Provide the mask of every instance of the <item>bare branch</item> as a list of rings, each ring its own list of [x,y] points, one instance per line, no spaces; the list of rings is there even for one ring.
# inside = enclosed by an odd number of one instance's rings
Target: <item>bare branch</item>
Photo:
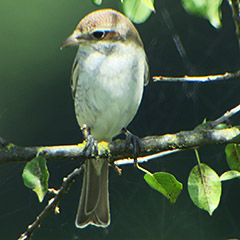
[[[205,127],[200,127],[192,131],[184,131],[174,134],[168,134],[161,136],[154,136],[142,138],[141,141],[143,145],[141,149],[140,156],[149,155],[144,157],[139,157],[139,162],[147,161],[173,153],[206,145],[215,144],[240,143],[240,129],[237,127],[232,127],[220,129],[213,129],[211,128],[225,121],[240,111],[240,104],[216,120],[212,122]],[[21,147],[8,142],[0,137],[0,163],[11,162],[28,161],[35,157],[37,153],[43,155],[47,160],[74,159],[86,159],[83,155],[84,144],[64,146],[30,147]],[[18,240],[30,240],[34,232],[40,225],[44,219],[53,209],[58,210],[58,205],[60,200],[68,191],[73,181],[83,172],[84,166],[82,166],[78,169],[76,169],[64,179],[61,188],[57,191],[53,191],[55,195],[48,203],[41,213],[37,216],[35,220],[20,237]],[[126,150],[125,141],[122,140],[109,143],[99,143],[99,157],[104,158],[109,158],[109,152],[110,152],[113,160],[115,160],[114,166],[119,165],[134,163],[134,159],[124,159],[118,160],[121,158],[127,158],[131,153],[130,148]],[[157,151],[158,153],[150,155],[149,154]]]
[[[240,111],[240,103],[239,105],[235,107],[229,111],[228,111],[222,116],[211,123],[211,127],[213,128],[219,124],[224,122],[234,115]]]
[[[147,155],[151,153],[177,149],[189,149],[207,145],[218,144],[239,143],[240,141],[237,137],[240,133],[239,127],[232,127],[221,129],[213,129],[219,124],[225,121],[240,111],[240,104],[231,110],[226,112],[223,116],[212,122],[206,127],[199,128],[192,131],[183,131],[178,133],[159,136],[149,136],[141,139],[142,145],[139,157]],[[18,146],[8,142],[1,138],[0,139],[0,163],[11,162],[25,162],[29,161],[35,157],[37,153],[43,155],[48,160],[84,160],[85,158],[83,154],[84,144],[61,146],[30,147]],[[124,140],[118,140],[118,141],[107,143],[99,143],[99,157],[104,158],[109,158],[109,152],[113,161],[114,161],[131,156],[131,148],[126,149],[126,145]]]
[[[60,200],[68,191],[72,183],[79,175],[83,173],[84,166],[83,168],[83,166],[77,169],[76,169],[65,178],[64,177],[62,185],[61,187],[56,193],[55,197],[49,200],[48,204],[43,210],[36,218],[34,222],[30,225],[29,225],[27,229],[18,239],[19,240],[30,240],[35,230],[39,227],[41,223],[44,219],[51,211],[57,207]]]
[[[231,128],[219,129],[198,129],[191,131],[183,131],[178,133],[159,136],[150,136],[140,139],[142,143],[142,147],[139,156],[144,156],[154,152],[158,152],[176,149],[190,149],[206,145],[234,143],[239,143],[239,140],[235,138],[240,134],[239,128],[235,127],[229,127]],[[27,162],[34,158],[40,150],[42,154],[47,160],[84,160],[83,152],[83,147],[79,147],[79,145],[37,147],[27,147],[17,146],[13,144],[10,144],[5,147],[0,147],[0,163],[13,162]],[[104,158],[110,157],[104,152],[109,150],[113,160],[124,158],[131,156],[131,149],[126,149],[125,140],[119,140],[119,141],[108,143],[105,151],[99,153],[99,157]]]
[[[154,76],[153,79],[155,82],[158,81],[163,82],[161,81],[176,82],[201,82],[201,83],[213,81],[226,80],[228,79],[240,77],[240,70],[238,71],[233,73],[229,73],[227,72],[224,74],[215,75],[201,76],[187,76],[187,75],[183,77],[170,77],[158,76]]]
[[[173,149],[175,150],[170,150],[164,151],[154,154],[143,157],[138,157],[137,160],[138,163],[142,163],[147,162],[154,159],[158,158],[163,157],[170,154],[182,151],[181,149]],[[130,164],[134,164],[134,159],[130,158],[126,158],[128,159],[121,159],[114,162],[114,165],[118,166],[123,165]]]

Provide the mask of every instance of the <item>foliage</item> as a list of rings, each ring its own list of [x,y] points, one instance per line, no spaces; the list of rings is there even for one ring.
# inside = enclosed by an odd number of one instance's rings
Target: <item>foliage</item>
[[[195,205],[200,208],[207,211],[211,216],[213,212],[217,207],[220,201],[221,191],[221,184],[220,179],[216,172],[211,168],[208,165],[200,163],[201,164],[197,165],[191,170],[188,181],[188,191],[191,198]]]
[[[184,8],[189,14],[201,17],[206,19],[210,22],[212,26],[216,28],[220,28],[221,26],[221,19],[222,15],[220,7],[221,7],[222,1],[223,0],[182,0],[182,4]],[[135,23],[142,23],[146,21],[150,16],[152,12],[155,12],[154,4],[154,0],[121,0],[122,5],[124,14],[128,17]],[[93,0],[94,4],[100,5],[102,2],[102,0]]]
[[[151,12],[155,12],[154,5],[154,0],[122,0],[122,5],[124,14],[128,17],[135,23],[142,23],[146,21],[149,17],[151,14]]]
[[[240,171],[240,145],[236,144],[228,144],[225,149],[226,156],[227,162],[230,168],[230,169],[235,170],[236,170]]]
[[[171,204],[174,204],[176,201],[183,187],[182,183],[177,180],[172,174],[164,172],[156,172],[153,174],[140,167],[139,168],[139,169],[145,172],[144,179],[148,184],[150,187],[157,191],[161,193],[169,200]]]
[[[26,164],[22,175],[25,186],[33,190],[37,195],[40,202],[42,202],[44,198],[44,197],[48,190],[48,186],[49,174],[46,163],[46,159],[40,156],[36,156],[36,157]]]
[[[220,7],[222,3],[222,0],[182,0],[182,4],[185,10],[190,14],[197,16],[202,17],[206,19],[210,22],[212,26],[216,28],[220,28],[221,26],[221,18],[222,16]]]

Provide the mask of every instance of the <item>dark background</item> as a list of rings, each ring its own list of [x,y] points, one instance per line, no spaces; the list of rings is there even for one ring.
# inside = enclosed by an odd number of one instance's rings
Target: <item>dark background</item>
[[[16,144],[27,146],[75,144],[83,140],[75,118],[69,82],[72,63],[77,49],[70,48],[60,51],[59,46],[74,29],[80,19],[93,10],[109,7],[121,10],[120,2],[115,0],[105,0],[103,5],[98,7],[89,0],[53,0],[17,1],[1,0],[0,7],[0,136]],[[193,151],[183,152],[149,162],[143,166],[151,171],[167,171],[173,174],[184,184],[184,188],[176,204],[172,207],[163,196],[148,187],[143,180],[143,174],[131,166],[123,166],[123,174],[121,178],[110,168],[110,191],[112,224],[106,230],[91,227],[81,230],[75,228],[74,224],[81,186],[81,177],[72,186],[68,195],[63,198],[60,204],[61,215],[49,214],[35,234],[33,240],[119,239],[198,240],[220,240],[240,237],[239,179],[223,183],[223,193],[219,207],[211,217],[205,212],[195,207],[188,195],[186,183],[190,171],[196,163]],[[188,15],[184,10],[178,0],[156,1],[156,11],[146,23],[137,26],[145,46],[149,61],[151,75],[182,76],[186,74],[201,75],[216,74],[236,71],[239,67],[240,54],[230,7],[225,0],[222,6],[223,16],[221,29],[216,30],[206,20]],[[191,130],[205,119],[213,120],[240,103],[239,91],[240,87],[239,78],[230,80],[202,84],[164,83],[151,83],[146,87],[141,107],[129,128],[132,132],[141,137],[150,135],[172,133],[182,130]],[[17,238],[35,218],[47,203],[47,199],[40,205],[34,192],[24,187],[21,176],[24,164],[9,164],[0,165],[0,239],[12,240]],[[199,149],[201,160],[208,164],[220,174],[228,169],[225,159],[224,146],[211,146]],[[78,166],[78,161],[48,162],[50,174],[50,187],[58,188],[64,176]],[[174,26],[173,33],[179,36],[186,52],[189,64],[181,58],[174,44],[172,36],[162,16],[163,11],[168,11]],[[231,119],[231,124],[239,124],[239,115]]]

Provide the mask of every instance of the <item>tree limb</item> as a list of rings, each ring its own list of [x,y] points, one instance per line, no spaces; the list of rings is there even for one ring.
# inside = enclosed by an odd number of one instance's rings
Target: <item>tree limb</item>
[[[159,136],[150,136],[140,139],[142,143],[141,152],[140,150],[139,156],[144,156],[153,152],[157,152],[178,149],[188,149],[200,147],[206,145],[236,143],[240,143],[240,141],[237,137],[240,133],[239,127],[229,127],[231,128],[217,129],[199,129],[191,131],[182,131],[178,133]],[[27,162],[34,158],[39,151],[41,151],[41,155],[48,160],[84,160],[85,158],[83,154],[83,144],[75,145],[52,146],[40,147],[24,147],[15,145],[11,143],[4,147],[0,147],[0,163],[13,162]],[[108,143],[108,148],[111,154],[113,160],[130,157],[128,156],[131,155],[131,150],[126,148],[124,140],[119,140],[114,142]],[[103,158],[107,158],[110,156],[100,150],[99,157]],[[100,147],[101,143],[99,143]]]
[[[240,127],[226,127],[226,125],[219,129],[220,124],[228,119],[240,111],[240,105],[238,105],[214,121],[202,125],[191,131],[184,131],[174,134],[168,134],[161,136],[150,136],[141,139],[142,144],[140,156],[148,155],[153,152],[162,152],[138,159],[142,162],[171,153],[183,150],[195,148],[206,145],[217,144],[240,143]],[[12,144],[0,137],[0,163],[11,162],[24,162],[29,161],[39,154],[43,155],[48,160],[81,159],[85,159],[83,154],[84,144],[64,146],[31,147],[23,147]],[[30,240],[34,232],[40,225],[43,220],[53,209],[57,209],[60,200],[68,191],[73,181],[83,172],[84,166],[80,166],[80,168],[76,169],[65,178],[61,187],[58,191],[54,191],[55,195],[48,203],[41,213],[37,216],[35,220],[20,237],[18,240]],[[116,163],[118,165],[133,163],[133,159],[128,159],[118,160],[121,158],[127,158],[131,152],[130,149],[126,149],[125,142],[124,140],[119,140],[107,144],[103,142],[99,143],[99,157],[104,158],[109,158],[109,153],[111,154],[112,158]]]
[[[226,112],[223,116],[205,126],[196,129],[191,131],[182,131],[178,133],[159,136],[149,136],[141,139],[142,145],[139,155],[141,157],[149,154],[168,150],[180,149],[188,149],[195,148],[206,145],[236,143],[240,143],[240,132],[239,127],[226,127],[222,129],[214,128],[219,124],[227,120],[240,111],[240,104],[231,110]],[[27,162],[34,158],[39,153],[48,160],[85,160],[84,153],[83,155],[84,144],[59,146],[29,147],[18,146],[8,142],[2,138],[0,138],[0,163],[13,162]],[[124,140],[118,140],[110,143],[100,142],[99,145],[99,157],[108,159],[110,154],[113,161],[114,161],[131,156],[131,149],[130,147],[126,149],[126,145]]]

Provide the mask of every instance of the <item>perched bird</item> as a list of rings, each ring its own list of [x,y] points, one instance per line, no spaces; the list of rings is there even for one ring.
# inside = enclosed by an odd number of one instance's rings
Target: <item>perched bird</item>
[[[75,108],[76,117],[80,126],[86,125],[90,128],[91,134],[97,141],[105,141],[109,142],[128,125],[135,115],[141,102],[144,86],[148,81],[148,66],[145,53],[142,42],[137,30],[129,19],[119,12],[111,9],[103,9],[90,13],[81,20],[72,34],[63,43],[61,47],[72,46],[79,46],[78,51],[73,64],[71,81],[71,85]],[[75,225],[80,228],[84,228],[90,224],[100,227],[107,227],[110,223],[109,197],[108,188],[108,164],[107,160],[97,159],[86,159],[82,190]]]

